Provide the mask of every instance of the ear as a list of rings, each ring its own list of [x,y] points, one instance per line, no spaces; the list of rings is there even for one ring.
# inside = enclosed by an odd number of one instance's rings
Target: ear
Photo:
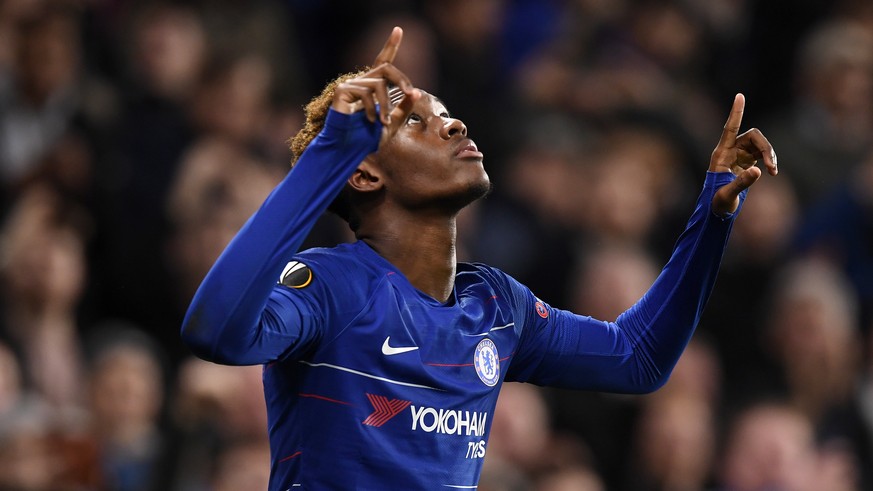
[[[372,159],[369,155],[359,165],[352,175],[348,180],[348,185],[353,189],[360,192],[369,192],[376,191],[382,188],[383,184],[383,180],[381,174],[381,170]]]

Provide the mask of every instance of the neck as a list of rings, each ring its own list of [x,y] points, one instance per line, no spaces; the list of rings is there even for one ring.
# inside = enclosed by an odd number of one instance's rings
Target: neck
[[[456,215],[427,217],[410,214],[399,216],[392,216],[390,220],[371,220],[362,224],[356,233],[357,238],[362,240],[401,271],[415,288],[441,302],[446,302],[452,293],[456,268]]]

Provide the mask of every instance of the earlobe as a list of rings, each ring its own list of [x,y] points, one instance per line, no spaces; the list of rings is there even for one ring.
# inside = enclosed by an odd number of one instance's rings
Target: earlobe
[[[381,189],[383,182],[378,167],[368,158],[361,163],[348,180],[349,186],[356,191],[365,192],[375,191]]]

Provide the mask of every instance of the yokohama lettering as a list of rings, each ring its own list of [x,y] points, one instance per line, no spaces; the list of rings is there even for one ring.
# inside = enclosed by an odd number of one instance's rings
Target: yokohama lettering
[[[444,434],[464,436],[474,436],[483,437],[488,414],[484,412],[438,409],[427,407],[419,407],[411,405],[412,423],[411,429],[415,431],[419,428],[427,433],[435,432],[439,434]]]

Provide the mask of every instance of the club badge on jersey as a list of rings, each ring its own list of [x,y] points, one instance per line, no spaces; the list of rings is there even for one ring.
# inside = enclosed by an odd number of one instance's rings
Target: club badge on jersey
[[[299,289],[306,287],[312,282],[313,276],[312,270],[306,264],[296,261],[290,261],[284,268],[279,280],[279,283],[290,288]]]
[[[477,374],[482,382],[491,387],[496,385],[499,379],[500,373],[500,362],[496,346],[491,340],[486,338],[479,342],[475,349],[474,356],[474,366]]]

